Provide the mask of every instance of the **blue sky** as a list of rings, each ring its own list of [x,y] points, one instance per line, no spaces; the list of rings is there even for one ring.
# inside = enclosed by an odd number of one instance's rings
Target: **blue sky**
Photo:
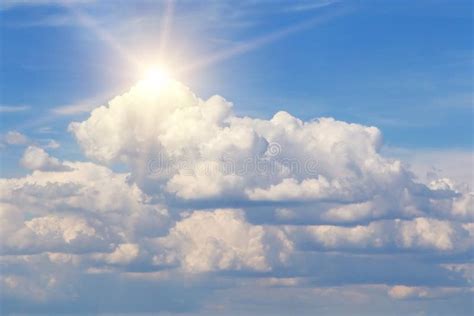
[[[141,277],[127,283],[121,273],[151,269],[168,271],[166,265],[155,267],[144,253],[152,253],[148,234],[111,241],[105,252],[101,242],[83,237],[75,244],[45,246],[9,244],[24,237],[7,238],[4,283],[27,289],[41,288],[44,280],[25,286],[21,278],[36,272],[23,262],[24,276],[13,268],[15,255],[34,254],[39,263],[47,252],[78,256],[103,251],[100,255],[80,259],[80,269],[68,271],[56,279],[72,283],[70,298],[59,287],[35,302],[16,290],[1,296],[7,312],[18,311],[17,304],[25,304],[25,312],[47,311],[94,312],[95,300],[88,291],[104,278],[104,291],[111,291],[99,311],[151,312],[159,310],[150,301],[155,293],[171,288],[168,311],[210,314],[224,311],[229,314],[289,313],[294,307],[307,314],[319,308],[329,314],[345,314],[355,306],[361,314],[398,312],[449,315],[455,306],[459,315],[472,313],[472,280],[459,275],[473,267],[469,244],[472,233],[472,211],[473,81],[472,1],[327,1],[183,1],[5,0],[0,5],[0,138],[2,186],[14,193],[0,197],[8,210],[30,208],[24,222],[56,216],[58,205],[67,205],[65,213],[79,216],[72,210],[115,208],[115,203],[96,200],[85,193],[101,180],[81,176],[88,173],[106,174],[117,182],[116,190],[133,190],[132,184],[150,199],[140,207],[141,212],[155,202],[169,210],[169,217],[160,229],[158,244],[173,245],[183,257],[160,283],[143,283]],[[145,156],[166,147],[168,155],[175,155],[175,146],[187,151],[195,141],[200,151],[217,146],[209,155],[225,148],[237,162],[275,141],[285,158],[301,160],[304,155],[321,154],[320,175],[352,187],[322,198],[311,196],[315,188],[310,174],[298,171],[283,178],[273,175],[259,179],[197,178],[206,190],[178,173],[163,183],[161,178],[143,177]],[[295,246],[270,245],[283,253],[312,250],[287,266],[268,260],[270,271],[246,257],[220,271],[222,263],[198,268],[211,276],[192,276],[189,287],[182,288],[182,279],[189,277],[191,254],[186,255],[187,245],[172,233],[196,221],[219,226],[222,218],[242,225],[235,229],[252,236],[260,227],[269,237],[281,228]],[[140,87],[146,68],[157,63],[166,65],[173,77],[204,101],[216,94],[233,103],[233,115],[226,114],[228,104],[219,99],[219,112],[209,100],[209,114],[227,117],[223,124],[230,129],[212,141],[191,114],[167,123],[168,132],[158,132],[151,126],[161,126],[160,113],[146,110],[147,98],[136,91],[125,97],[132,86]],[[142,311],[116,301],[116,284],[133,288],[145,298],[125,290],[132,303],[148,302]],[[291,132],[298,124],[285,115],[273,116],[282,109],[304,122],[316,122],[311,140],[303,130],[298,138]],[[403,166],[398,175],[386,180],[397,167],[388,163],[366,173],[367,166],[382,157],[402,159]],[[119,245],[138,245],[138,256],[125,264],[102,254],[136,248]],[[127,122],[110,108],[108,113],[90,112],[112,99],[126,111]],[[371,232],[393,231],[393,236],[354,237],[358,233],[340,230],[358,225]],[[409,243],[393,220],[406,221],[406,227],[416,226],[421,235]],[[327,224],[334,228],[336,244],[322,242],[318,229]],[[406,264],[399,274],[384,273],[382,268],[388,259]],[[326,162],[325,140],[340,137],[340,149],[334,149]],[[53,203],[15,201],[15,195],[58,199]],[[347,273],[354,262],[368,279],[352,279]],[[309,236],[280,225],[316,227]],[[364,183],[352,183],[341,170],[354,171]],[[438,229],[448,237],[432,241],[429,232]],[[69,199],[59,202],[69,190],[86,204]],[[213,218],[192,211],[210,207]],[[38,263],[40,275],[54,267]],[[220,213],[220,208],[229,206],[243,210]],[[265,122],[288,126],[273,131]],[[234,144],[230,147],[218,147],[223,138]],[[181,293],[190,304],[181,304],[175,293]],[[84,224],[96,217],[84,211]],[[51,225],[67,226],[69,222],[63,218]],[[103,227],[117,223],[99,217]],[[65,181],[69,172],[74,172],[78,180]],[[81,282],[75,277],[96,269]],[[379,302],[371,307],[362,303],[374,298]],[[213,294],[220,298],[222,304],[211,304]],[[187,95],[181,87],[174,87],[177,95]],[[321,276],[310,263],[328,272]],[[262,284],[270,284],[271,291],[267,295]],[[349,208],[340,216],[339,204]],[[434,199],[450,199],[434,206]],[[366,210],[363,205],[376,205],[375,210]],[[297,306],[280,297],[294,298]],[[247,290],[255,291],[255,298],[248,297]],[[90,231],[81,226],[72,231]],[[185,139],[190,147],[179,147]],[[249,127],[256,140],[247,135]],[[108,191],[97,196],[113,196]],[[368,126],[378,127],[379,135]],[[253,278],[264,270],[267,275]],[[358,125],[339,125],[339,121]],[[318,120],[325,116],[336,120]],[[169,144],[169,132],[175,144]],[[23,224],[33,230],[35,224]],[[88,167],[78,162],[94,163]]]
[[[324,20],[243,53],[200,69],[180,79],[200,95],[207,96],[218,93],[233,101],[242,114],[250,113],[267,118],[282,107],[305,119],[326,116],[381,127],[388,143],[394,146],[470,148],[472,143],[472,106],[471,83],[472,76],[471,5],[469,1],[427,1],[387,3],[347,1],[334,3],[318,9],[278,2],[258,5],[243,4],[201,5],[186,2],[175,7],[175,14],[182,17],[171,22],[172,40],[166,54],[184,64],[242,42],[248,42],[316,17]],[[62,105],[91,101],[102,102],[137,81],[137,73],[131,70],[120,54],[74,18],[73,14],[62,6],[52,4],[41,6],[15,6],[2,10],[1,30],[4,43],[2,50],[2,103],[13,106],[26,105],[31,107],[30,112],[2,115],[2,133],[32,119],[47,116],[50,109]],[[154,2],[139,1],[130,11],[125,3],[117,4],[107,1],[102,4],[82,4],[77,7],[88,14],[121,44],[144,55],[151,55],[159,40],[161,4]],[[58,118],[54,122],[63,132],[66,119]],[[211,10],[217,22],[201,17]],[[35,132],[30,128],[22,128],[24,133]],[[109,10],[116,5],[122,10]]]

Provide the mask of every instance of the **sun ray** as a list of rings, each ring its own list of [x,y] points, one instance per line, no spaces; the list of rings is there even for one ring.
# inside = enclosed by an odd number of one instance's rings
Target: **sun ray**
[[[184,64],[174,70],[175,74],[184,74],[192,72],[256,49],[269,44],[299,31],[302,31],[324,22],[332,18],[343,14],[347,12],[347,7],[342,9],[333,11],[286,27],[256,38],[252,40],[240,43],[232,47],[221,50],[190,63]],[[107,31],[103,28],[91,17],[72,5],[65,5],[78,19],[83,26],[93,31],[99,38],[110,46],[134,68],[140,71],[148,67],[147,63],[154,62],[162,62],[168,47],[170,28],[172,21],[174,9],[174,0],[165,0],[161,26],[161,32],[159,44],[155,60],[143,62],[128,50]]]
[[[107,44],[119,54],[123,58],[131,65],[136,68],[141,66],[140,61],[132,54],[118,41],[108,32],[103,28],[90,16],[86,14],[73,5],[64,4],[65,7],[69,9],[72,14],[78,19],[79,23],[84,27],[94,32],[95,35],[101,40]]]
[[[174,9],[174,0],[166,0],[165,3],[165,7],[164,12],[162,17],[161,30],[159,49],[159,54],[157,55],[161,58],[163,57],[167,48],[169,36],[170,28],[172,21]]]
[[[346,13],[348,9],[344,9],[332,12],[325,15],[321,15],[286,27],[254,39],[249,41],[240,43],[234,46],[217,52],[209,56],[207,56],[187,65],[182,66],[178,71],[180,73],[185,73],[194,71],[198,69],[204,68],[219,62],[259,48],[266,45],[281,39],[294,33],[308,29],[318,24],[323,23],[333,18]]]

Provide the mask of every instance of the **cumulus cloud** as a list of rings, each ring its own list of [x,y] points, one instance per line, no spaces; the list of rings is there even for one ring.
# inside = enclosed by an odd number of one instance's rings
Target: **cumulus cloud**
[[[398,300],[441,297],[448,285],[457,291],[469,284],[464,265],[472,249],[474,234],[473,194],[470,188],[446,178],[434,178],[422,183],[402,161],[383,156],[381,131],[374,127],[347,123],[328,117],[305,122],[282,110],[267,120],[233,115],[232,103],[217,95],[203,101],[181,83],[170,80],[159,86],[147,81],[140,82],[128,92],[93,110],[86,120],[69,124],[69,129],[88,158],[95,162],[61,161],[37,146],[30,146],[25,151],[20,163],[32,172],[24,177],[0,179],[0,220],[2,261],[7,269],[2,281],[9,294],[15,297],[29,293],[44,300],[60,297],[73,297],[79,289],[79,278],[103,278],[113,288],[116,282],[163,282],[172,287],[182,278],[204,287],[237,287],[244,283],[238,276],[257,276],[263,278],[255,284],[275,288],[294,288],[318,285],[339,285],[345,281],[330,272],[337,271],[354,283],[374,283],[378,294]],[[407,270],[406,275],[392,273],[385,268],[391,261]],[[366,279],[349,274],[349,266],[357,266]],[[31,280],[17,272],[16,265],[29,273]],[[403,253],[417,254],[408,259]],[[414,284],[405,282],[411,278]]]
[[[96,248],[103,243],[105,237],[101,234],[84,218],[73,216],[57,216],[47,215],[49,216],[38,217],[24,222],[24,231],[20,230],[18,233],[22,234],[23,241],[29,239],[30,243],[28,246],[41,249],[41,248],[56,251],[63,251],[68,252],[72,249],[79,251],[84,247],[87,249]]]
[[[408,149],[387,147],[382,151],[387,155],[400,159],[410,165],[410,168],[424,181],[431,181],[440,178],[449,178],[455,181],[459,185],[467,184],[472,188],[474,184],[473,154],[471,150],[452,149],[422,150],[413,151]]]
[[[159,240],[159,244],[167,250],[165,255],[154,257],[157,262],[169,263],[176,259],[185,270],[193,272],[200,272],[218,270],[247,270],[266,271],[271,270],[273,266],[287,262],[293,247],[292,243],[283,232],[277,229],[247,223],[241,210],[223,209],[210,212],[195,212],[177,223],[166,237]]]
[[[29,146],[25,151],[22,158],[20,162],[22,166],[28,169],[34,170],[51,171],[62,171],[70,170],[70,168],[64,165],[56,158],[51,156],[43,149],[39,147],[35,146]]]
[[[123,243],[125,244],[120,244],[115,248],[113,252],[104,254],[104,253],[95,254],[94,258],[98,260],[102,260],[109,264],[117,264],[121,265],[130,263],[138,257],[140,250],[139,246],[137,244],[127,243]]]
[[[21,133],[17,131],[9,131],[4,135],[3,136],[3,140],[6,144],[11,145],[23,145],[27,143],[28,143],[29,140],[28,137]]]
[[[183,200],[214,200],[213,205],[220,206],[228,199],[248,202],[247,212],[252,212],[252,205],[283,203],[289,206],[273,210],[277,222],[307,224],[308,220],[320,224],[301,228],[288,228],[296,237],[310,240],[317,245],[325,248],[370,249],[426,249],[439,251],[466,250],[470,240],[468,229],[450,220],[473,220],[472,195],[469,188],[460,188],[448,179],[439,179],[427,184],[419,183],[415,176],[401,161],[384,157],[381,153],[382,135],[377,128],[343,122],[328,118],[305,122],[283,111],[277,113],[269,120],[235,116],[232,112],[232,104],[218,95],[203,101],[180,83],[171,80],[159,89],[144,80],[124,95],[116,97],[108,105],[95,109],[87,120],[70,124],[69,128],[85,152],[90,158],[109,164],[124,162],[131,168],[132,177],[143,190],[151,194],[166,193]],[[359,225],[354,227],[339,227],[340,224]]]
[[[60,143],[59,143],[56,141],[52,139],[51,139],[46,143],[45,148],[56,149],[60,147]]]
[[[171,80],[158,89],[144,80],[125,94],[115,98],[106,105],[95,109],[86,121],[72,123],[69,127],[86,154],[91,158],[107,164],[123,162],[129,165],[134,179],[143,190],[153,194],[164,192],[185,200],[214,199],[234,199],[260,202],[307,202],[334,203],[320,219],[336,222],[369,220],[373,218],[430,216],[432,212],[442,213],[444,217],[461,216],[470,217],[473,209],[458,211],[455,207],[470,199],[469,189],[459,190],[453,186],[440,187],[418,183],[415,176],[398,160],[383,157],[380,152],[382,137],[378,128],[342,122],[327,117],[305,123],[286,112],[278,112],[269,120],[235,116],[232,112],[232,104],[218,95],[206,101],[199,98],[183,85]]]
[[[127,174],[116,174],[107,168],[90,163],[63,162],[67,170],[42,171],[38,170],[24,178],[0,179],[0,199],[2,203],[1,222],[3,235],[1,248],[3,253],[35,253],[47,251],[64,252],[75,252],[112,251],[118,244],[131,242],[144,236],[158,236],[163,234],[168,224],[168,211],[159,204],[149,204],[149,198],[135,184],[127,183]]]
[[[415,249],[419,252],[425,250],[450,251],[464,251],[472,249],[473,238],[468,227],[452,222],[420,217],[409,221],[403,220],[379,221],[375,221],[366,226],[347,227],[326,225],[298,227],[288,227],[287,231],[291,234],[295,235],[295,239],[306,244],[312,244],[323,249],[364,250],[369,252],[378,251],[411,250]]]
[[[439,288],[419,287],[413,287],[401,285],[397,285],[392,287],[388,290],[388,295],[392,298],[397,300],[418,299],[424,299],[443,298],[457,294],[463,291],[463,289],[455,288],[447,288],[443,287]]]

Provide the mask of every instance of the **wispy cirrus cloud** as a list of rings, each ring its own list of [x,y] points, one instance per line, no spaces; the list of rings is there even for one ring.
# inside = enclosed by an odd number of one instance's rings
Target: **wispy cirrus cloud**
[[[304,12],[316,10],[332,5],[339,2],[340,1],[334,0],[323,0],[319,1],[306,1],[296,2],[292,5],[289,5],[287,8],[283,9],[287,12],[290,11],[300,12]]]
[[[115,92],[110,92],[108,93],[104,93],[90,97],[86,97],[86,98],[75,101],[68,104],[61,105],[54,107],[50,110],[51,113],[56,115],[67,116],[75,115],[89,112],[93,109],[105,103],[110,97]]]
[[[31,109],[31,107],[26,105],[15,105],[17,106],[9,105],[0,105],[0,113],[11,113],[27,111],[27,110]]]
[[[0,5],[0,9],[3,10],[9,9],[14,7],[23,6],[33,6],[56,5],[64,5],[83,4],[96,2],[96,0],[4,0]]]
[[[97,106],[97,103],[92,102],[88,100],[84,100],[77,103],[66,105],[59,106],[52,109],[52,113],[60,115],[73,115],[83,113],[85,113],[93,109]]]

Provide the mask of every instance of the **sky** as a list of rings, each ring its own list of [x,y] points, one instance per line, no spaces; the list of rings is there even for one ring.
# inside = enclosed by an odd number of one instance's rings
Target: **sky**
[[[473,108],[472,1],[399,1],[275,0],[271,1],[85,0],[3,0],[0,5],[0,305],[1,314],[43,314],[284,315],[469,315],[473,313],[474,238],[473,179]]]

